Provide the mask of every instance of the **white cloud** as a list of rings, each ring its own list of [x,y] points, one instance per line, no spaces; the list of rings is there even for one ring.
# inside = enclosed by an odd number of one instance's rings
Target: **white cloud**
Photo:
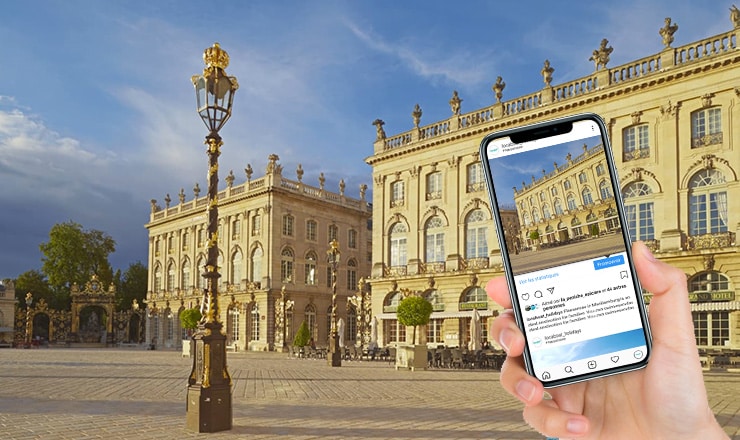
[[[490,54],[478,51],[474,53],[467,51],[463,48],[457,47],[453,52],[442,49],[433,52],[428,45],[424,47],[412,47],[399,43],[395,44],[384,40],[381,36],[365,30],[358,25],[349,20],[344,20],[343,24],[362,42],[372,50],[398,59],[410,70],[423,78],[433,81],[441,79],[446,82],[472,89],[479,85],[490,81],[491,73],[495,68]]]

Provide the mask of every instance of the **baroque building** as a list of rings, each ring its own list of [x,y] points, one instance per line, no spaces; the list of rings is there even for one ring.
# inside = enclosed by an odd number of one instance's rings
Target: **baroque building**
[[[434,311],[425,333],[427,344],[465,345],[474,308],[485,319],[498,314],[497,306],[486,298],[483,288],[488,279],[502,274],[500,253],[478,153],[481,140],[489,132],[583,112],[597,113],[605,120],[614,151],[631,237],[646,242],[658,258],[686,272],[697,343],[700,349],[740,349],[740,307],[735,286],[740,285],[740,261],[736,239],[740,223],[740,114],[740,52],[737,45],[740,31],[740,15],[735,8],[730,15],[733,30],[673,48],[675,25],[655,30],[664,47],[661,51],[612,68],[608,64],[613,49],[605,38],[593,52],[594,71],[590,75],[553,84],[554,67],[546,60],[541,71],[544,87],[525,96],[504,99],[505,81],[499,76],[492,87],[495,101],[489,107],[463,112],[457,91],[450,100],[450,118],[422,126],[422,108],[417,104],[412,113],[413,128],[402,133],[386,135],[383,120],[375,119],[376,138],[372,155],[365,160],[373,167],[373,230],[372,305],[381,345],[407,341],[408,329],[399,328],[394,311],[400,297],[413,291],[431,300]],[[599,184],[599,163],[589,160],[591,149],[604,147],[589,145],[578,158],[566,158],[517,188],[516,206],[509,208],[504,227],[519,231],[513,248],[522,249],[615,228],[612,196]]]
[[[277,155],[271,154],[264,176],[254,179],[250,164],[245,170],[246,182],[236,186],[233,171],[225,179],[228,186],[219,192],[219,308],[228,345],[235,350],[282,350],[284,342],[290,344],[301,323],[306,322],[317,345],[326,346],[330,327],[332,288],[332,269],[326,260],[331,240],[338,240],[341,257],[337,272],[337,317],[345,322],[345,340],[351,343],[356,340],[358,311],[346,300],[358,293],[361,278],[370,274],[371,229],[371,209],[365,198],[366,185],[360,186],[360,199],[345,196],[345,181],[340,181],[339,192],[327,191],[323,172],[317,188],[303,182],[303,169],[298,165],[296,181],[285,178]],[[178,348],[186,334],[180,326],[179,313],[188,308],[200,307],[203,294],[207,220],[206,215],[206,197],[200,195],[200,189],[196,183],[193,200],[187,200],[182,188],[175,205],[167,194],[164,209],[152,199],[150,219],[146,226],[149,232],[148,279],[146,331],[147,342],[159,348]]]

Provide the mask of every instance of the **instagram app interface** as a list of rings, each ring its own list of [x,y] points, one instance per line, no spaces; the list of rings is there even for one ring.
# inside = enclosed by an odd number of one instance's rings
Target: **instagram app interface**
[[[516,144],[508,138],[494,139],[486,147],[497,205],[502,214],[515,212],[518,222],[502,220],[504,245],[514,279],[515,291],[535,375],[542,381],[553,381],[637,363],[647,357],[647,345],[634,282],[627,259],[625,238],[622,233],[599,126],[595,121],[574,121],[572,130],[568,133]]]

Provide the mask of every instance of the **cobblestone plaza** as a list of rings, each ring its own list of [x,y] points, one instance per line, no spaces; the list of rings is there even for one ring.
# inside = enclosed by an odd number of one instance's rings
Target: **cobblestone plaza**
[[[228,353],[229,369],[233,377],[233,430],[214,434],[199,434],[185,430],[185,400],[191,360],[171,351],[147,351],[128,349],[2,349],[0,357],[0,439],[85,439],[105,438],[146,439],[231,438],[278,439],[543,439],[521,420],[521,404],[505,394],[498,384],[498,371],[457,370],[397,371],[385,361],[345,361],[341,368],[330,368],[324,360],[288,359],[286,354],[268,352]],[[734,438],[740,439],[740,373],[706,372],[705,377],[711,406],[722,426]]]

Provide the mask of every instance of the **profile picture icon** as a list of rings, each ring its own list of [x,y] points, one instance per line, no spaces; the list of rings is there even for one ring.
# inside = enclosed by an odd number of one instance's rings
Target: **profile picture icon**
[[[538,305],[536,304],[533,304],[525,306],[525,311],[533,311],[537,309]]]

